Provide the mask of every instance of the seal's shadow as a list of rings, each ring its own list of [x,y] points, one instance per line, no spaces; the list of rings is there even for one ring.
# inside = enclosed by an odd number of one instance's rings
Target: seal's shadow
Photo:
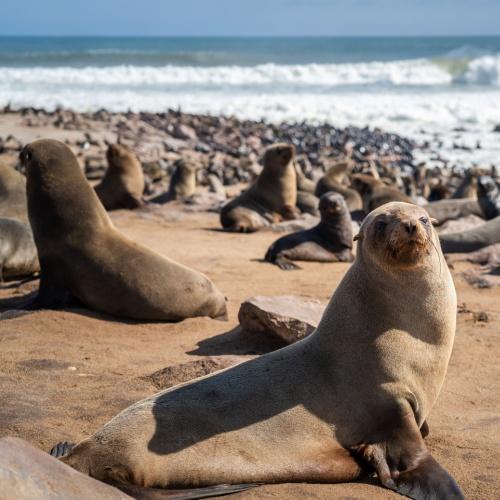
[[[229,331],[204,340],[200,341],[197,349],[187,352],[190,355],[200,356],[221,355],[231,354],[240,355],[264,354],[275,350],[284,347],[284,343],[278,339],[274,339],[257,333],[248,332],[238,326]]]

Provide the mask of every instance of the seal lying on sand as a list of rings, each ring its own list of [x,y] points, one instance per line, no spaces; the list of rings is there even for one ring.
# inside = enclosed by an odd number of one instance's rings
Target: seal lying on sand
[[[31,228],[17,220],[8,218],[0,218],[0,282],[6,279],[19,278],[32,275],[40,270],[37,252],[32,233]]]
[[[7,165],[0,163],[0,217],[4,217],[16,219],[26,223],[28,222],[26,192],[26,180],[24,176],[13,168]]]
[[[499,216],[475,228],[457,233],[446,234],[440,235],[440,239],[443,252],[448,253],[458,253],[474,251],[493,244],[500,243],[500,216]]]
[[[424,206],[430,217],[436,220],[436,224],[440,225],[449,220],[453,220],[468,216],[469,215],[475,215],[481,217],[485,217],[477,200],[467,199],[444,199],[442,200],[432,202]]]
[[[363,202],[361,196],[356,190],[343,185],[339,179],[339,169],[338,165],[335,165],[330,168],[318,182],[316,186],[316,195],[320,197],[324,194],[331,191],[341,194],[345,200],[349,211],[353,212],[363,209]]]
[[[295,219],[297,215],[296,203],[297,199],[297,188],[296,173],[293,161],[296,149],[291,145],[279,143],[267,148],[263,160],[264,167],[256,181],[251,187],[232,200],[223,207],[221,213],[221,224],[225,229],[243,232],[253,232],[267,226],[271,223],[286,220]]]
[[[366,213],[367,213],[387,203],[395,201],[410,203],[413,201],[407,196],[396,188],[388,186],[378,179],[366,174],[356,174],[351,177],[351,186],[361,195],[363,202],[363,207]]]
[[[169,188],[167,192],[151,199],[151,202],[156,203],[164,203],[175,200],[183,200],[193,195],[196,190],[196,176],[197,166],[186,159],[180,159],[176,162],[174,172],[170,181]]]
[[[327,262],[351,262],[355,259],[352,253],[353,239],[351,217],[343,197],[339,194],[330,192],[325,194],[321,197],[319,207],[321,215],[321,222],[312,229],[301,231],[284,236],[272,244],[266,253],[265,260],[275,264],[283,270],[300,269],[292,260]]]
[[[38,140],[26,146],[21,153],[21,159],[27,171],[28,212],[41,265],[40,287],[34,305],[41,307],[57,307],[65,304],[73,296],[89,307],[106,313],[137,319],[175,321],[196,316],[224,317],[226,313],[225,299],[206,276],[168,259],[127,239],[115,229],[94,191],[87,182],[73,154],[67,146],[56,140]]]
[[[356,259],[335,292],[316,331],[299,342],[211,375],[173,387],[139,402],[124,410],[93,435],[76,445],[62,460],[74,468],[95,478],[152,487],[191,487],[224,483],[345,482],[354,480],[363,474],[364,465],[373,467],[384,486],[416,499],[464,498],[454,480],[434,459],[426,448],[420,431],[442,387],[453,344],[456,321],[456,293],[437,236],[423,208],[402,203],[390,203],[371,213],[362,224]]]
[[[142,167],[135,154],[122,145],[118,144],[109,145],[107,152],[108,168],[105,175],[100,184],[95,187],[95,191],[106,210],[123,209],[133,209],[144,205],[143,196],[145,183]]]
[[[500,188],[496,181],[490,176],[481,176],[477,181],[477,186],[478,202],[486,219],[492,219],[500,215]]]

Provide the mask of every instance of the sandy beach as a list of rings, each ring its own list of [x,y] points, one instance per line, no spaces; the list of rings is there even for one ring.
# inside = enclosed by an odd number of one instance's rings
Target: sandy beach
[[[206,274],[228,298],[229,321],[221,322],[205,318],[189,319],[176,324],[138,322],[119,319],[82,308],[73,308],[61,311],[2,312],[0,320],[0,436],[18,436],[46,451],[60,440],[77,441],[91,434],[117,413],[131,404],[164,388],[237,363],[280,347],[278,341],[242,332],[238,327],[238,311],[241,303],[251,296],[292,294],[327,301],[347,270],[348,264],[303,263],[300,271],[284,272],[262,260],[267,248],[279,235],[271,229],[248,235],[221,232],[216,211],[198,210],[181,202],[174,202],[152,209],[111,211],[111,220],[126,236],[160,253]],[[430,433],[426,441],[433,455],[455,478],[469,499],[498,499],[500,446],[499,390],[498,338],[500,315],[500,288],[474,288],[463,279],[463,272],[479,267],[463,262],[454,262],[452,269],[459,302],[456,340],[444,387],[429,419]],[[67,112],[67,122],[55,124],[57,117],[35,112],[0,114],[0,136],[3,140],[3,161],[17,164],[18,146],[42,136],[67,141],[77,155],[88,177],[95,180],[103,170],[105,141],[115,142],[118,122],[125,141],[135,134],[133,145],[143,164],[148,164],[151,172],[159,165],[161,172],[156,181],[149,175],[150,194],[158,192],[166,185],[170,166],[185,145],[194,143],[188,128],[179,129],[167,139],[154,127],[132,114],[98,122]],[[236,495],[242,498],[397,498],[369,479],[358,483],[333,485],[293,484],[265,486]],[[0,298],[18,296],[36,289],[37,281],[19,285],[14,284],[0,289]],[[243,180],[236,178],[227,183],[228,192],[238,192]],[[198,147],[199,162],[214,155],[213,143],[205,152]],[[171,368],[163,378],[156,373],[167,367]],[[232,153],[220,153],[224,163]],[[256,137],[255,151],[263,146]],[[201,184],[200,193],[208,189]]]

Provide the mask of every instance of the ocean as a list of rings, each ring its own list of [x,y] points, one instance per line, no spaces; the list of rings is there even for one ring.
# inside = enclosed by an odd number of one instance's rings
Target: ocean
[[[0,37],[0,107],[9,104],[13,107],[31,106],[52,109],[59,106],[83,112],[103,108],[113,111],[161,111],[170,108],[196,113],[235,115],[241,118],[264,119],[272,122],[295,121],[328,122],[337,126],[353,125],[377,127],[403,134],[423,142],[435,143],[451,162],[460,166],[500,162],[500,134],[492,132],[500,122],[500,37],[288,38],[190,38],[146,37],[140,38],[102,37]]]

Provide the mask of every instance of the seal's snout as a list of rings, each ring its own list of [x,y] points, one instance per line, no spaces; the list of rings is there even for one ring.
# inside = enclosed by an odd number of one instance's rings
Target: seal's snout
[[[412,235],[416,232],[417,228],[417,224],[413,221],[407,221],[409,222],[404,222],[403,225],[405,229],[408,234]]]

